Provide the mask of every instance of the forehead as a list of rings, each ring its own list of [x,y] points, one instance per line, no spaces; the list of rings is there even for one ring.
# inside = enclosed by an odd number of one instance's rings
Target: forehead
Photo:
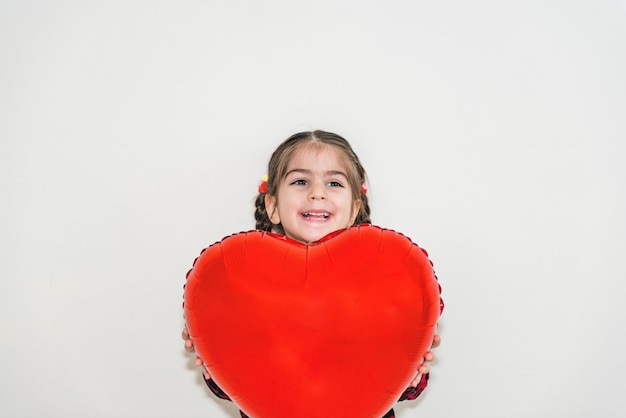
[[[295,169],[311,169],[317,167],[326,170],[340,170],[345,172],[347,167],[347,158],[344,153],[335,147],[330,145],[315,142],[310,142],[298,148],[294,153],[287,166],[288,171]]]

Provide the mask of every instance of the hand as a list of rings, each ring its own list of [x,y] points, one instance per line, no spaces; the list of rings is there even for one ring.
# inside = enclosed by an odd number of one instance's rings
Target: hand
[[[184,345],[185,351],[191,353],[195,353],[195,351],[192,340],[186,327],[182,330],[182,337],[185,342]],[[198,366],[201,366],[203,374],[206,380],[209,380],[211,377],[209,372],[203,364],[201,359],[197,355],[194,363]]]
[[[422,375],[429,373],[430,367],[430,362],[434,360],[434,354],[429,350],[425,355],[422,363],[420,367],[416,376],[410,384],[411,387],[416,387],[421,379]],[[432,342],[431,348],[435,348],[439,346],[441,342],[441,339],[439,335],[435,335],[433,339],[433,344]]]

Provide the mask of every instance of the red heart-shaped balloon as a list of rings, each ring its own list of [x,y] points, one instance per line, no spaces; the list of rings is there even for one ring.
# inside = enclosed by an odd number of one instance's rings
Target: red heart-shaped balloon
[[[185,318],[195,349],[216,382],[245,413],[256,418],[381,417],[391,408],[414,377],[424,355],[431,345],[440,311],[440,289],[426,253],[402,234],[370,225],[360,225],[332,234],[316,243],[307,245],[276,234],[254,231],[232,235],[204,250],[196,260],[185,285]]]

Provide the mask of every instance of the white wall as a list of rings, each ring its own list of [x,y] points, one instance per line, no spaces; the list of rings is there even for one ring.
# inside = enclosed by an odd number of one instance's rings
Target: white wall
[[[337,132],[350,140],[370,173],[374,223],[399,230],[429,250],[442,284],[447,307],[441,322],[442,342],[428,391],[421,400],[397,407],[398,417],[622,417],[626,406],[619,384],[626,365],[624,327],[626,212],[624,154],[626,95],[626,7],[623,1],[250,1],[0,1],[0,330],[0,417],[237,417],[234,407],[209,395],[180,340],[183,277],[200,249],[228,234],[252,228],[252,200],[271,151],[287,136],[299,130],[319,128]]]

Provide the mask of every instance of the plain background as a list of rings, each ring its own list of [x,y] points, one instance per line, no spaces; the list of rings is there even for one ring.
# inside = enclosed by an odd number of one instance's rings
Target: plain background
[[[253,198],[272,150],[292,132],[319,128],[336,132],[350,140],[369,173],[374,223],[403,232],[431,252],[447,306],[441,321],[442,346],[437,350],[430,387],[420,400],[397,406],[398,417],[624,417],[626,409],[621,383],[626,364],[625,309],[626,172],[623,166],[626,132],[626,4],[622,1],[206,1],[5,1],[0,1],[0,332],[0,417],[237,417],[236,408],[209,395],[181,341],[183,278],[201,249],[226,235],[253,227]]]

